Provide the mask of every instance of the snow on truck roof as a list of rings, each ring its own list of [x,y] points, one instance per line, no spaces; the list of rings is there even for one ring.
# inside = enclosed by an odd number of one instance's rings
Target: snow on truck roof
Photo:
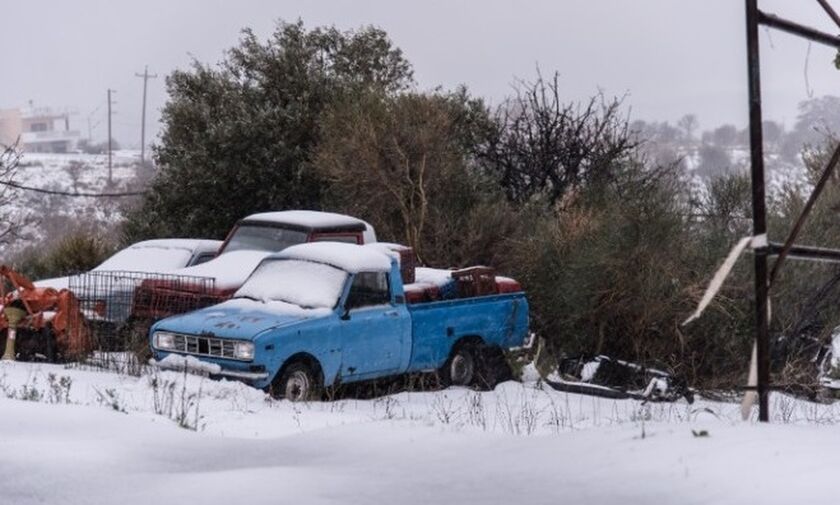
[[[370,226],[365,221],[349,216],[341,214],[327,212],[304,210],[290,210],[286,211],[278,211],[253,214],[246,217],[243,221],[259,221],[293,225],[308,228],[317,228],[366,227]]]
[[[379,248],[368,246],[334,242],[313,242],[292,246],[272,256],[274,258],[302,260],[328,264],[334,266],[351,273],[366,271],[390,271],[391,262],[395,255],[389,254]]]

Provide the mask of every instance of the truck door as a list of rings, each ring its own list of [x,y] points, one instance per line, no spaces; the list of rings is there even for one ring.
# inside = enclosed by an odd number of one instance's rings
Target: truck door
[[[342,355],[341,379],[348,382],[356,380],[368,379],[400,372],[404,347],[410,343],[410,318],[405,304],[392,304],[388,274],[384,272],[361,272],[355,274],[345,304],[345,315],[341,321]]]

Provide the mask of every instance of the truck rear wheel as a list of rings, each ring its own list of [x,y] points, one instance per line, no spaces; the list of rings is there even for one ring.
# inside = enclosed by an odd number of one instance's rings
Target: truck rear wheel
[[[276,399],[284,398],[292,402],[321,400],[322,390],[319,376],[306,364],[302,362],[296,362],[287,366],[279,378],[272,384],[271,391],[271,395]]]
[[[466,343],[455,348],[450,357],[441,369],[439,373],[443,386],[472,386],[476,379],[477,366],[478,346],[471,343]]]

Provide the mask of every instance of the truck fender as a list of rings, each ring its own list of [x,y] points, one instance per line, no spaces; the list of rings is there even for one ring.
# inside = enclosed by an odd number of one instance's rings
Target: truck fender
[[[301,352],[293,355],[286,359],[281,367],[280,367],[272,380],[272,384],[281,377],[282,377],[287,367],[294,363],[300,362],[306,364],[316,375],[323,386],[325,378],[323,374],[323,369],[317,358],[310,354],[305,352]]]
[[[454,351],[465,345],[469,345],[482,346],[485,344],[483,338],[477,335],[467,335],[459,338],[452,346],[449,353],[448,358],[451,357]]]

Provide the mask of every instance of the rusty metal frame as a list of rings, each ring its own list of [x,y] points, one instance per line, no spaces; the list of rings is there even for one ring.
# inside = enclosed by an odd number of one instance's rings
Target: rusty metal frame
[[[813,206],[825,187],[832,171],[840,160],[840,144],[831,157],[800,215],[783,244],[769,243],[755,249],[754,262],[755,297],[755,328],[757,367],[757,389],[759,400],[759,421],[769,422],[770,361],[769,342],[769,297],[772,284],[787,259],[815,259],[823,261],[840,261],[840,250],[795,245],[795,241]],[[753,225],[754,237],[766,237],[766,191],[763,142],[758,29],[763,25],[819,43],[840,49],[840,37],[761,11],[758,7],[758,0],[745,0],[746,9],[747,61],[748,76]],[[816,0],[832,21],[840,28],[840,17],[827,0]],[[768,273],[768,256],[777,256],[772,268]]]

